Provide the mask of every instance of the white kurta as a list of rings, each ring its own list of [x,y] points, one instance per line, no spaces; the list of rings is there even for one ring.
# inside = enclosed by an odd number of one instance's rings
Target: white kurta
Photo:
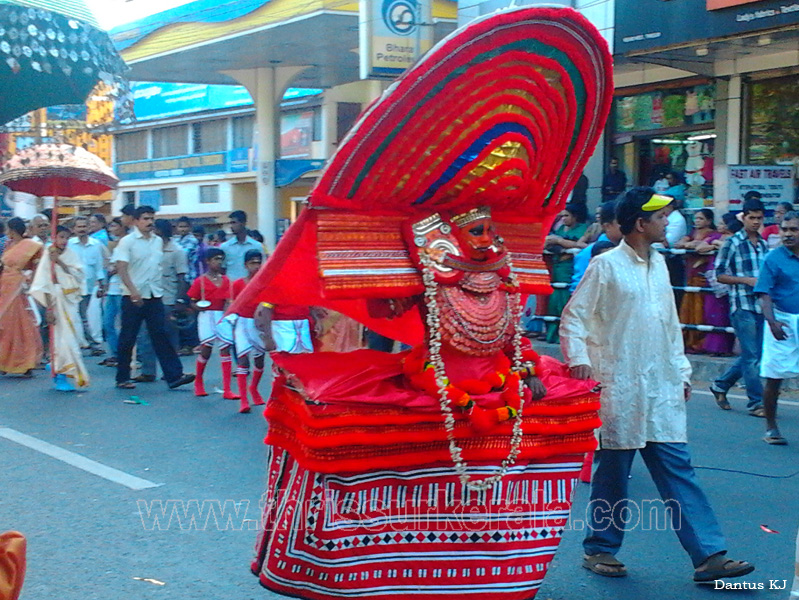
[[[651,250],[649,262],[642,259],[623,240],[618,247],[593,259],[562,315],[560,334],[563,353],[569,366],[587,365],[591,367],[595,378],[602,384],[600,416],[603,423],[600,432],[600,447],[608,449],[634,449],[644,447],[647,442],[687,442],[684,384],[690,382],[691,368],[684,352],[683,339],[665,261],[657,251]]]

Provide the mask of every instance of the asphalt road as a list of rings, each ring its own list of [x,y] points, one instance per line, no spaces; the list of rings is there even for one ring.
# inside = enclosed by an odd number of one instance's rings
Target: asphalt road
[[[92,365],[93,385],[89,392],[68,395],[51,391],[43,371],[33,381],[0,377],[0,455],[3,467],[0,482],[0,530],[18,529],[29,539],[28,574],[22,596],[23,600],[120,600],[181,599],[238,600],[280,598],[262,589],[248,570],[265,470],[264,421],[259,411],[239,416],[236,402],[224,401],[219,394],[195,399],[189,389],[170,392],[163,383],[143,384],[133,393],[113,389],[113,370]],[[698,392],[690,402],[690,430],[694,462],[727,536],[731,556],[753,561],[759,568],[744,580],[769,586],[769,580],[788,581],[785,591],[736,591],[734,597],[787,598],[790,589],[799,506],[799,402],[781,407],[781,427],[791,445],[771,448],[762,441],[763,421],[745,415],[742,400],[733,398],[734,412],[719,411],[708,394]],[[537,599],[567,600],[704,599],[717,592],[691,583],[692,567],[671,531],[635,530],[628,533],[621,557],[631,574],[620,581],[598,577],[580,567],[582,531],[569,530]],[[630,489],[632,500],[658,497],[641,460],[636,459]],[[585,512],[588,485],[581,485],[575,500],[574,518]],[[126,404],[132,395],[147,404]],[[220,384],[210,376],[209,391]],[[206,372],[219,373],[214,361]],[[761,524],[780,533],[762,532]]]

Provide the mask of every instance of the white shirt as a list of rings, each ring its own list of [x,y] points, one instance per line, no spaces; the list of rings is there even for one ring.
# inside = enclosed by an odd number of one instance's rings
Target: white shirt
[[[84,275],[85,273],[83,294],[85,295],[93,293],[98,281],[104,280],[106,275],[104,265],[105,258],[104,245],[98,240],[89,236],[85,244],[77,237],[70,238],[68,242],[68,247],[76,253],[83,266]]]
[[[161,263],[163,252],[163,242],[161,238],[152,232],[147,238],[135,226],[132,231],[121,239],[115,250],[116,262],[127,262],[129,277],[143,299],[163,297],[162,270]],[[130,296],[130,291],[122,282],[122,296]]]
[[[687,223],[684,217],[678,210],[674,210],[668,217],[668,223],[666,227],[666,239],[670,248],[678,242],[685,236],[687,235]]]
[[[600,416],[602,423],[600,431],[600,447],[610,449],[634,449],[644,447],[647,442],[687,442],[684,384],[690,382],[691,366],[684,353],[683,339],[665,260],[655,249],[650,250],[649,263],[640,257],[623,240],[618,247],[592,259],[584,276],[563,312],[560,328],[561,346],[568,366],[589,365],[593,371],[593,377],[602,384]]]

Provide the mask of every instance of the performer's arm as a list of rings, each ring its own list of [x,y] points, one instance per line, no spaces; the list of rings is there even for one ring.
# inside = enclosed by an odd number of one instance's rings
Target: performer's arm
[[[271,325],[273,320],[274,308],[272,304],[265,302],[261,302],[255,312],[254,317],[257,329],[261,332],[266,352],[273,352],[276,348],[276,344],[273,337]]]

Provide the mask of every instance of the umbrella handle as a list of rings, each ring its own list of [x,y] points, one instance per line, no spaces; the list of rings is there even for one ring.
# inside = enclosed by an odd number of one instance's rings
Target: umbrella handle
[[[51,375],[54,380],[57,375],[55,368],[55,323],[48,323]],[[58,223],[58,195],[53,195],[53,208],[51,222],[51,244],[54,244],[56,239]],[[54,286],[57,282],[57,279],[54,260],[50,259],[51,276]],[[47,310],[51,309],[48,306]]]

